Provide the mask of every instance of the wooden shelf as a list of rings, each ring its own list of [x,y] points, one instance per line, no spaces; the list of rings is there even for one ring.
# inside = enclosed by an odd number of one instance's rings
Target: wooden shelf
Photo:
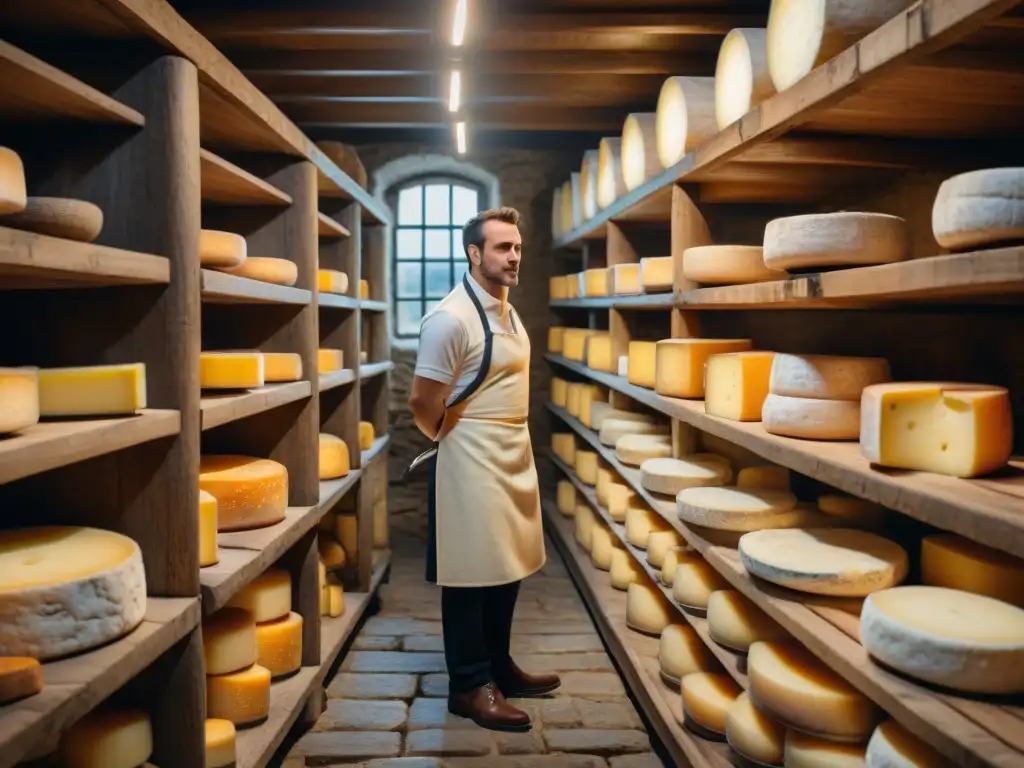
[[[320,211],[318,214],[318,233],[321,238],[343,238],[351,236],[351,232],[345,227],[330,217]]]
[[[192,598],[166,599],[149,597],[147,601],[145,620],[132,633],[117,641],[83,654],[43,664],[44,690],[37,695],[0,707],[0,766],[7,768],[16,764],[33,750],[41,746],[67,726],[89,711],[138,674],[197,626],[200,618],[199,600]]]
[[[705,414],[703,400],[683,400],[664,397],[651,390],[630,384],[625,378],[597,371],[559,356],[547,355],[550,361],[575,373],[626,395],[654,410],[748,449],[767,460],[818,480],[846,492],[878,503],[924,522],[1019,556],[1024,556],[1024,518],[1020,514],[1024,493],[1024,459],[1015,458],[1006,469],[994,475],[970,480],[923,472],[875,468],[861,455],[858,443],[803,440],[772,435],[765,431],[760,422],[734,422]],[[560,416],[568,414],[550,405]]]
[[[307,290],[274,284],[228,274],[209,269],[201,269],[201,280],[202,302],[212,304],[275,304],[308,305],[312,300],[312,293]]]
[[[361,364],[359,368],[359,376],[362,381],[370,378],[388,373],[393,369],[394,365],[392,361],[383,361],[373,363]]]
[[[346,368],[335,372],[320,374],[319,379],[319,391],[322,392],[342,386],[351,384],[356,381],[356,375],[354,370]]]
[[[0,279],[5,290],[23,289],[90,288],[126,285],[167,284],[170,279],[169,261],[163,257],[46,236],[0,226]]]
[[[390,435],[386,434],[376,438],[372,446],[361,453],[361,468],[365,469],[386,454],[388,445],[390,444]]]
[[[390,551],[386,549],[375,549],[373,555],[370,588],[368,592],[345,593],[345,609],[340,617],[322,617],[321,654],[321,668],[324,679],[368,607],[369,602],[376,593],[390,565],[391,559]]]
[[[313,388],[309,381],[294,382],[269,385],[244,391],[224,394],[205,393],[201,399],[201,429],[205,431],[234,421],[262,413],[298,400],[310,397]]]
[[[292,198],[265,181],[205,149],[200,150],[201,199],[205,203],[228,205],[259,206],[291,206]]]
[[[362,474],[362,468],[353,469],[344,477],[332,480],[320,481],[319,486],[319,507],[322,513],[327,513],[357,484]]]
[[[117,418],[64,421],[43,421],[12,436],[0,439],[0,484],[68,465],[144,443],[177,434],[180,428],[180,416],[178,411],[150,409],[140,411],[137,415]]]
[[[372,312],[386,312],[389,307],[388,302],[369,299],[361,299],[358,304],[363,311]]]
[[[853,602],[822,599],[752,580],[743,568],[736,549],[712,545],[677,518],[674,500],[659,497],[642,487],[638,468],[625,466],[616,459],[614,450],[601,444],[596,434],[559,407],[548,406],[597,452],[650,507],[664,519],[722,575],[824,662],[918,736],[933,745],[959,766],[1017,766],[1024,760],[1024,737],[1020,728],[1024,707],[994,704],[931,690],[885,670],[871,661],[857,638],[859,610]]]
[[[672,293],[658,293],[641,295],[550,300],[550,307],[557,309],[612,309],[661,310],[670,309],[676,304]]]
[[[352,310],[360,308],[360,300],[352,296],[330,293],[318,293],[318,306]]]

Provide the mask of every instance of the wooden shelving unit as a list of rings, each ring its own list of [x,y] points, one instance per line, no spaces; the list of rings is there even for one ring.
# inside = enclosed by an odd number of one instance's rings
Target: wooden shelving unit
[[[118,642],[44,666],[44,692],[0,709],[0,767],[47,755],[65,727],[108,699],[148,710],[154,727],[153,764],[166,768],[202,766],[206,690],[200,622],[270,566],[289,569],[293,578],[293,609],[304,617],[303,666],[297,674],[272,686],[269,721],[238,733],[239,767],[266,766],[294,723],[317,717],[324,679],[371,601],[390,564],[385,516],[373,514],[387,495],[387,338],[380,313],[364,312],[357,294],[362,277],[384,291],[383,237],[388,210],[341,171],[226,59],[162,0],[47,0],[0,10],[0,40],[0,144],[20,153],[31,194],[89,199],[104,211],[104,228],[95,243],[81,243],[0,227],[0,319],[19,331],[0,342],[0,366],[47,366],[145,363],[149,408],[129,418],[47,421],[0,442],[0,503],[8,512],[3,525],[75,524],[113,529],[135,538],[143,552],[149,596],[145,622]],[[220,563],[199,569],[197,508],[199,455],[226,452],[271,458],[289,470],[287,519],[269,528],[219,535]],[[241,349],[299,353],[304,367],[300,381],[223,394],[200,392],[198,368],[200,350]],[[346,611],[336,619],[320,617],[316,537],[319,520],[331,511],[353,514],[358,518],[359,552],[345,575]],[[299,271],[296,286],[273,285],[199,267],[198,243],[201,226],[244,234],[250,255],[291,259]],[[319,432],[339,435],[348,445],[353,468],[345,478],[318,480]],[[355,291],[350,297],[318,296],[316,274],[320,266],[345,270]],[[317,369],[317,347],[341,348],[348,369],[321,376]],[[359,450],[358,421],[373,420],[378,438],[366,453]],[[373,351],[365,378],[359,378],[359,351]]]

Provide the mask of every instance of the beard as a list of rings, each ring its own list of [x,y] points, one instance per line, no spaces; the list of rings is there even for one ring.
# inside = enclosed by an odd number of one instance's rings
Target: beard
[[[518,271],[513,272],[502,268],[495,269],[490,267],[483,261],[480,266],[480,270],[481,276],[489,282],[496,285],[508,288],[514,287],[518,285]]]

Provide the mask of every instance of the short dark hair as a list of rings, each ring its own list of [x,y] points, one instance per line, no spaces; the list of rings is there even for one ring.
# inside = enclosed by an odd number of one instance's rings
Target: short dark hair
[[[518,226],[521,219],[520,213],[515,208],[504,206],[496,208],[488,209],[477,214],[467,221],[463,228],[463,244],[465,255],[469,260],[469,245],[475,245],[482,252],[485,240],[483,229],[485,222],[495,220]]]

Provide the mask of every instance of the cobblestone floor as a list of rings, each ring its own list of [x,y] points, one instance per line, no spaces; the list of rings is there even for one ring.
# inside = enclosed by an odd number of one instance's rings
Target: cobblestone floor
[[[394,542],[391,582],[382,587],[382,609],[363,626],[337,675],[328,685],[327,708],[314,727],[293,746],[283,768],[332,765],[353,765],[368,768],[662,768],[663,763],[653,752],[641,722],[565,568],[550,544],[549,561],[541,573],[525,581],[517,607],[512,646],[517,661],[527,669],[559,671],[563,687],[549,698],[514,701],[532,714],[534,727],[531,733],[509,734],[486,731],[467,720],[449,715],[446,706],[447,684],[442,648],[439,591],[423,582],[423,542],[414,536],[399,535]]]

